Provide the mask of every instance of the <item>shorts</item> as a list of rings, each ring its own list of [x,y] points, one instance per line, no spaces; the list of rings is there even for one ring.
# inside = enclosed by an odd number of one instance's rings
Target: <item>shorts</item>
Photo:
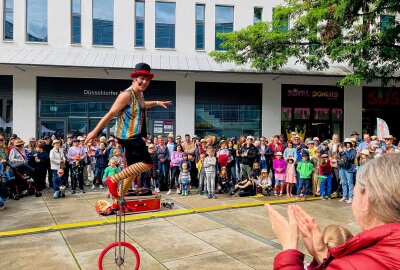
[[[139,162],[143,162],[148,164],[152,164],[152,160],[149,154],[148,150],[144,141],[142,138],[137,138],[133,139],[127,140],[118,139],[118,143],[124,147],[125,151],[125,156],[127,163],[128,166]]]

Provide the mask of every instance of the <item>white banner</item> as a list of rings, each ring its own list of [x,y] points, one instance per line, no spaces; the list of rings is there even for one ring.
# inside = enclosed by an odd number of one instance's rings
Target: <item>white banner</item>
[[[388,125],[386,123],[383,119],[377,118],[377,135],[380,140],[381,140],[386,137],[390,134],[389,131]]]

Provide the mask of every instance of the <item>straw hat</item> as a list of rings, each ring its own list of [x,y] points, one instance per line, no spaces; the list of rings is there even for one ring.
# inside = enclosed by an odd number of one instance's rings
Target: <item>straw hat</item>
[[[222,144],[227,144],[227,141],[225,140],[221,140],[219,144],[220,148]]]
[[[17,139],[14,143],[15,146],[22,145],[26,144],[25,143],[22,139]]]
[[[370,155],[370,151],[367,149],[363,149],[361,152],[361,154],[368,155],[366,156]]]

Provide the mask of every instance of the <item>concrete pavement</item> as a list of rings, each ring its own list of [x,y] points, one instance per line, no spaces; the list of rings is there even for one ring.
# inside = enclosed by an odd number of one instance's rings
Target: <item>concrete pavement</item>
[[[141,259],[141,269],[272,269],[272,262],[280,247],[271,228],[267,213],[261,204],[269,200],[274,200],[276,210],[286,215],[287,204],[279,203],[278,197],[244,198],[221,195],[216,199],[208,199],[203,196],[193,195],[185,197],[174,194],[168,199],[176,204],[172,210],[164,209],[156,213],[165,216],[157,218],[147,215],[136,214],[128,216],[139,220],[126,222],[126,241],[132,244],[138,249]],[[37,199],[33,196],[16,201],[6,201],[6,209],[0,212],[0,269],[97,269],[97,260],[103,248],[114,241],[115,226],[107,223],[114,221],[115,216],[98,216],[94,208],[95,201],[105,198],[106,192],[102,191],[90,192],[83,194],[78,193],[73,195],[68,193],[66,198],[54,200],[50,190]],[[337,200],[327,201],[315,201],[298,202],[307,212],[314,216],[322,227],[333,223],[345,226],[354,233],[360,231],[352,216],[350,205],[341,203]],[[38,233],[30,233],[34,228],[43,230]],[[179,211],[192,213],[184,215],[176,215]],[[74,224],[73,229],[67,229],[66,224]],[[92,225],[97,222],[106,224],[97,226]],[[224,210],[211,211],[219,207]],[[258,206],[242,207],[258,204]],[[13,236],[5,236],[8,232]],[[166,198],[165,192],[161,197]]]

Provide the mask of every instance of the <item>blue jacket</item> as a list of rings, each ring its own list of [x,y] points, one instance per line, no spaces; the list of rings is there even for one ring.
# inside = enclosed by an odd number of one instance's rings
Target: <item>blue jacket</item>
[[[106,168],[108,165],[108,153],[105,148],[104,150],[97,149],[95,154],[96,162],[95,166],[101,168]]]
[[[352,173],[356,172],[356,170],[354,162],[355,158],[357,154],[356,150],[352,149],[354,148],[350,148],[345,151],[346,152],[341,152],[339,153],[339,157],[343,156],[341,155],[346,155],[348,162],[349,163],[347,167],[341,167],[341,169],[343,169],[347,171],[348,172],[352,172]]]

